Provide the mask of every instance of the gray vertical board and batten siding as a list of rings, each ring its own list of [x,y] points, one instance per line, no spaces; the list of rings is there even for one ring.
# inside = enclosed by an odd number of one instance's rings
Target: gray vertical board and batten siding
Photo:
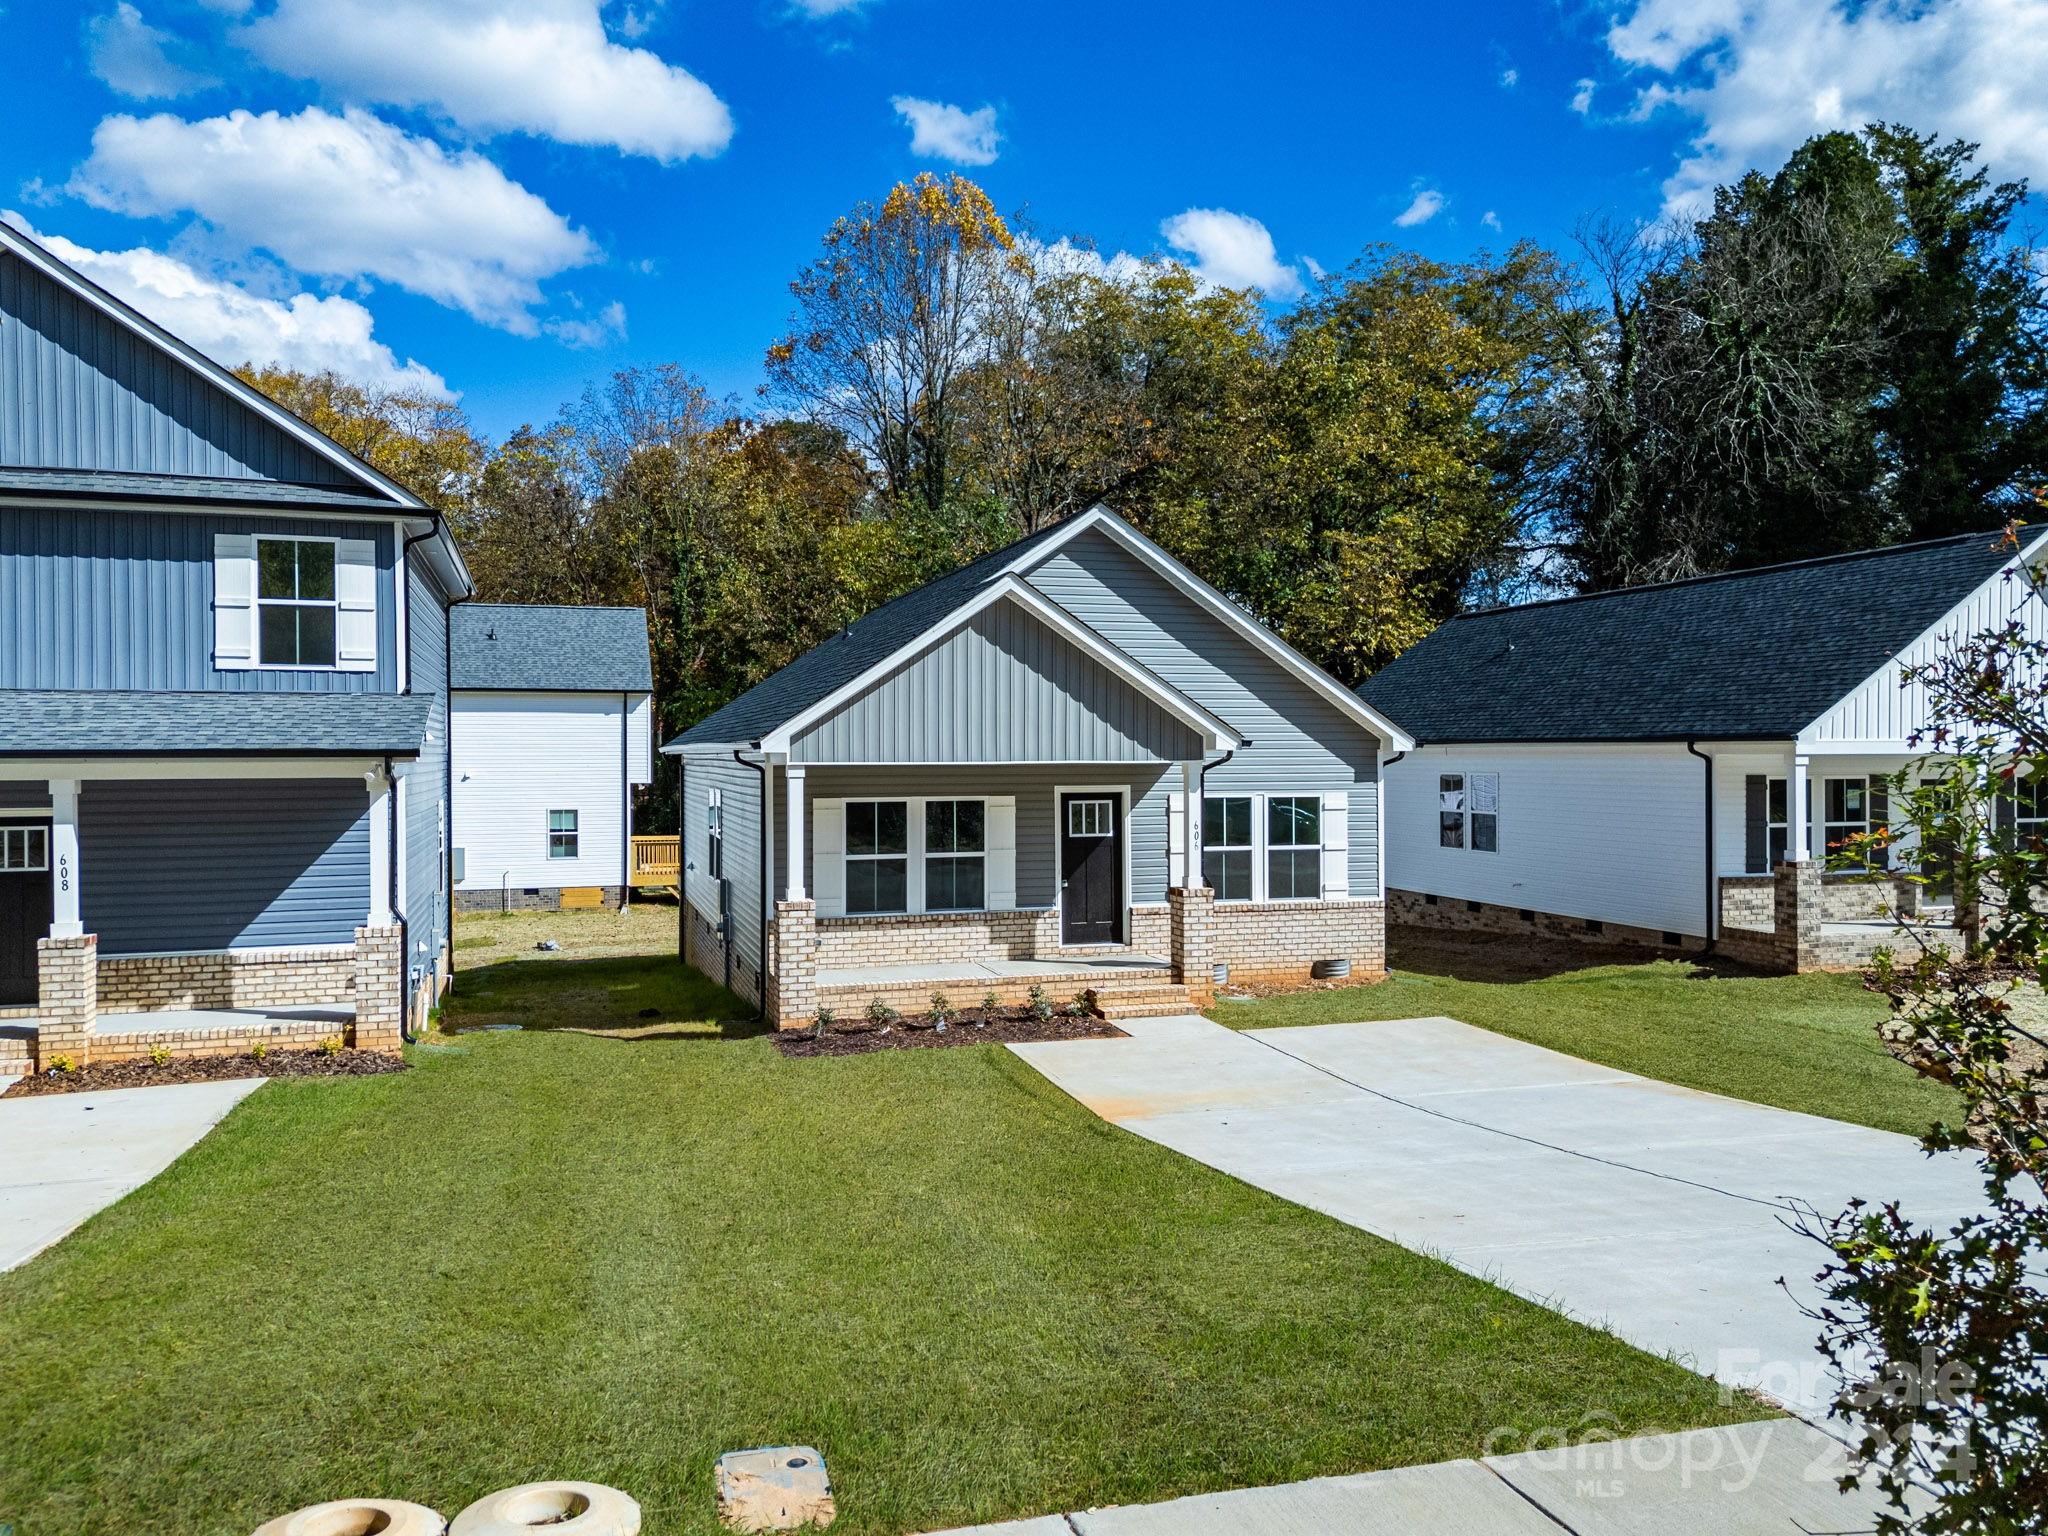
[[[798,737],[791,747],[791,761],[833,763],[1151,762],[1199,759],[1203,746],[1195,731],[1015,602],[997,601]]]
[[[0,252],[0,466],[134,472],[325,484],[350,483],[340,467],[136,332],[39,273],[12,252]]]
[[[369,796],[361,777],[343,779],[284,779],[209,781],[94,780],[82,786],[79,815],[82,918],[106,955],[350,943],[369,905]]]
[[[1181,591],[1150,565],[1100,533],[1089,531],[1068,542],[1024,575],[1027,581],[1110,642],[1229,724],[1250,743],[1206,777],[1210,794],[1233,789],[1268,792],[1348,790],[1351,894],[1378,895],[1378,742],[1371,732],[1292,671]]]
[[[448,935],[447,869],[443,839],[443,801],[448,792],[446,747],[448,730],[446,680],[449,645],[448,607],[439,587],[421,561],[408,560],[408,691],[435,699],[420,756],[409,770],[406,794],[406,917],[410,950],[409,968],[417,975],[431,969]]]
[[[684,790],[681,812],[685,897],[709,924],[717,921],[719,910],[717,883],[709,877],[706,814],[709,791],[716,786],[722,793],[726,877],[730,885],[734,974],[760,970],[764,914],[762,863],[760,777],[753,769],[735,762],[726,748],[683,755]],[[706,968],[715,980],[720,979],[716,965]]]
[[[0,506],[0,689],[129,689],[150,691],[393,692],[397,688],[395,611],[391,598],[395,527],[380,521]],[[375,673],[316,670],[216,670],[213,660],[214,535],[222,531],[369,539],[376,545],[378,569],[378,664]]]

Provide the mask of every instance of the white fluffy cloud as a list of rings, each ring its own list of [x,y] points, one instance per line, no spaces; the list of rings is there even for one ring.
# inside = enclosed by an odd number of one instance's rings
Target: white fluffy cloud
[[[1445,200],[1441,192],[1432,188],[1425,188],[1417,191],[1409,204],[1392,220],[1397,227],[1407,228],[1422,225],[1436,217],[1442,210]]]
[[[1160,232],[1170,246],[1191,256],[1193,269],[1205,281],[1220,287],[1256,289],[1273,298],[1290,298],[1302,292],[1302,283],[1294,267],[1279,262],[1273,238],[1261,221],[1229,210],[1195,208],[1163,221]]]
[[[1483,227],[1496,232],[1502,231],[1503,224],[1496,210],[1487,210],[1482,216],[1480,221]]]
[[[436,112],[472,134],[527,132],[566,143],[609,147],[667,162],[723,151],[734,128],[726,104],[703,82],[648,50],[611,41],[597,0],[280,0],[275,10],[250,22],[238,35],[256,57],[281,72],[316,81],[355,100]],[[631,33],[636,12],[629,10],[622,28]]]
[[[1672,108],[1693,116],[1699,125],[1689,153],[1663,187],[1669,212],[1697,211],[1717,184],[1750,168],[1771,168],[1809,135],[1879,120],[1900,120],[1924,131],[1979,141],[1996,175],[2048,179],[2048,99],[2040,85],[2048,75],[2048,0],[1877,0],[1851,5],[1835,0],[1638,0],[1615,19],[1606,40],[1616,59],[1653,78],[1639,85],[1635,116]]]
[[[1582,78],[1576,82],[1574,93],[1569,103],[1571,111],[1582,116],[1590,114],[1597,84],[1593,79]]]
[[[891,98],[894,109],[912,128],[911,152],[964,165],[982,166],[995,162],[1001,137],[995,127],[996,111],[991,104],[969,111],[955,105],[902,95]]]
[[[627,332],[626,310],[622,302],[612,301],[593,314],[582,314],[580,305],[573,306],[580,312],[572,315],[551,317],[542,322],[542,330],[567,346],[578,349],[596,349],[625,339]]]
[[[225,366],[274,363],[305,371],[331,370],[374,388],[453,395],[440,375],[409,357],[402,364],[389,346],[374,339],[371,311],[352,299],[299,292],[283,299],[259,297],[236,285],[206,277],[179,260],[151,250],[100,251],[34,229],[17,212],[4,211],[0,218],[29,234],[51,252],[189,344]]]
[[[1500,71],[1498,78],[1499,85],[1504,89],[1513,90],[1519,82],[1519,70],[1513,67],[1509,67]]]
[[[808,17],[821,18],[854,11],[864,4],[866,0],[792,0],[793,9]]]
[[[140,100],[175,98],[218,83],[217,79],[181,64],[173,55],[178,43],[171,35],[149,24],[129,0],[119,0],[112,10],[88,20],[85,31],[89,64],[94,74],[118,93]]]
[[[589,237],[479,154],[447,151],[354,108],[338,116],[312,107],[296,114],[236,112],[193,122],[168,114],[108,117],[95,130],[92,154],[74,173],[67,189],[100,208],[138,216],[195,215],[228,241],[248,250],[266,249],[302,273],[343,280],[374,279],[388,282],[519,334],[534,334],[540,279],[594,260],[599,252]]]

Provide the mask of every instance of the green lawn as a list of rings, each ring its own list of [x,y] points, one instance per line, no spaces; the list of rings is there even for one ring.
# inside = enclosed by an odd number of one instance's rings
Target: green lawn
[[[893,1532],[1474,1454],[1552,1432],[1648,1432],[1757,1416],[1703,1380],[1436,1263],[1264,1194],[1098,1122],[1001,1049],[987,1046],[792,1062],[714,1022],[739,1010],[670,959],[538,961],[465,975],[446,1022],[517,1015],[561,1024],[567,998],[618,1000],[607,1017],[698,999],[699,1023],[666,1017],[656,1038],[614,1039],[562,1030],[464,1035],[411,1053],[414,1071],[393,1077],[268,1084],[168,1173],[0,1284],[0,1518],[28,1536],[155,1531],[242,1536],[263,1518],[320,1498],[370,1492],[416,1499],[449,1513],[489,1489],[550,1475],[623,1486],[647,1506],[649,1534],[713,1532],[710,1465],[718,1451],[764,1443],[813,1442],[828,1456],[848,1533]]]
[[[1886,1052],[1875,1031],[1886,1006],[1852,975],[1759,976],[1676,961],[1643,961],[1551,943],[1396,928],[1390,938],[1391,979],[1372,985],[1300,992],[1250,1003],[1219,1002],[1211,1016],[1234,1026],[1254,1028],[1441,1015],[1620,1069],[1699,1089],[1916,1136],[1960,1106],[1953,1092],[1917,1075]]]

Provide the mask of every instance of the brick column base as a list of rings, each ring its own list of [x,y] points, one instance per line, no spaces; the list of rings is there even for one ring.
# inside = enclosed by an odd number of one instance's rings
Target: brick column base
[[[47,1071],[62,1058],[76,1069],[88,1065],[97,1014],[97,935],[37,940],[38,992],[36,1064],[39,1071]]]
[[[813,1023],[817,1009],[817,935],[815,902],[807,899],[777,901],[774,947],[775,969],[764,1009],[777,1029],[798,1029]]]
[[[1773,902],[1773,933],[1783,966],[1792,973],[1816,968],[1819,962],[1822,910],[1822,866],[1816,860],[1781,863],[1774,871]]]
[[[357,1048],[396,1053],[403,1044],[401,1029],[404,1008],[403,931],[395,926],[364,926],[355,930],[354,986],[355,994],[355,1019],[348,1043]]]
[[[1214,1003],[1213,891],[1206,888],[1193,889],[1173,888],[1168,893],[1171,957],[1175,981],[1185,987],[1193,1006],[1204,1009]]]

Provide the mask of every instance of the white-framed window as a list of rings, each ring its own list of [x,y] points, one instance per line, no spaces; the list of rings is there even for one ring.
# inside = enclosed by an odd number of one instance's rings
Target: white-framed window
[[[901,913],[909,909],[909,803],[905,800],[850,800],[845,803],[845,858],[846,910],[849,914]]]
[[[1465,847],[1466,784],[1464,774],[1440,774],[1439,781],[1439,845],[1444,848],[1460,849]]]
[[[1823,780],[1823,846],[1826,857],[1833,858],[1847,851],[1851,839],[1883,829],[1888,819],[1888,795],[1882,781],[1858,777],[1830,777]],[[1873,867],[1884,867],[1886,861],[1883,849],[1866,848],[1865,861]]]
[[[548,833],[549,837],[548,856],[550,860],[573,859],[579,857],[579,841],[578,812],[573,809],[553,809],[548,812]]]
[[[339,599],[337,585],[337,539],[294,536],[259,536],[256,540],[256,592],[258,663],[261,667],[334,669],[338,663]]]
[[[713,787],[708,793],[706,811],[707,845],[707,869],[709,877],[714,880],[722,879],[724,872],[724,831],[722,819],[722,792]]]
[[[0,826],[0,872],[16,873],[39,872],[48,870],[48,830],[41,826]]]
[[[1439,847],[1493,853],[1498,851],[1499,776],[1497,772],[1443,773],[1439,778]]]
[[[2041,778],[2031,776],[2023,778],[2016,776],[2010,781],[2010,793],[2012,797],[2016,843],[2023,850],[2031,847],[2035,840],[2048,841],[2048,783]]]
[[[1254,845],[1255,807],[1251,796],[1212,796],[1204,800],[1202,823],[1202,859],[1204,883],[1215,892],[1217,901],[1251,901],[1254,895],[1253,884],[1256,853]]]
[[[924,805],[925,852],[924,865],[925,911],[975,911],[986,905],[987,805],[982,799],[925,800]]]
[[[1788,779],[1772,778],[1767,781],[1765,825],[1766,831],[1766,861],[1763,873],[1774,870],[1787,859],[1789,848],[1789,796]]]
[[[1320,899],[1322,883],[1322,803],[1320,795],[1268,796],[1266,807],[1266,898],[1276,901]]]
[[[1105,799],[1074,799],[1068,803],[1067,836],[1077,838],[1105,838],[1114,834],[1113,801]]]

